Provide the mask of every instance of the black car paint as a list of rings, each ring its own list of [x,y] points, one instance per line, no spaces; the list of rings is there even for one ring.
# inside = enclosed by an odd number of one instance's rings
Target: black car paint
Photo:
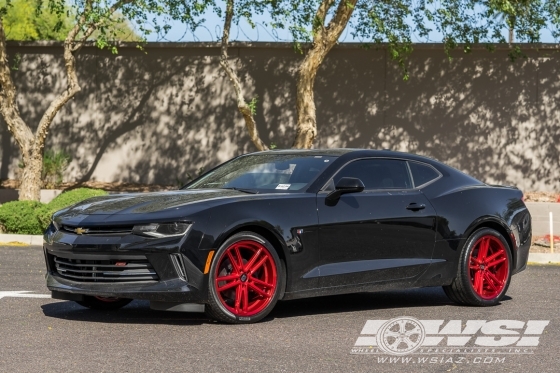
[[[154,239],[130,234],[80,235],[50,226],[45,235],[45,252],[48,267],[47,286],[60,297],[71,294],[86,294],[162,301],[203,303],[207,301],[208,275],[203,274],[209,252],[216,249],[235,232],[247,230],[261,234],[275,246],[287,269],[287,278],[284,299],[384,289],[444,285],[449,284],[456,275],[459,255],[467,237],[478,228],[491,227],[501,232],[512,247],[515,273],[525,268],[531,236],[530,215],[521,199],[522,193],[514,188],[489,186],[435,160],[403,153],[384,151],[342,149],[302,151],[307,154],[339,156],[303,192],[272,191],[265,194],[250,194],[234,190],[183,190],[172,192],[97,197],[57,213],[54,217],[57,226],[86,227],[130,226],[142,223],[158,223],[180,221],[193,222],[190,232],[182,237]],[[336,204],[328,206],[325,200],[329,182],[339,169],[350,161],[364,158],[389,158],[420,162],[431,165],[441,174],[440,178],[419,188],[404,190],[367,191],[342,195]],[[145,255],[159,274],[159,280],[148,283],[85,283],[60,277],[54,269],[54,255],[65,257],[91,255],[118,256]],[[169,259],[171,253],[181,253],[188,278],[181,278]],[[425,209],[414,211],[405,209],[412,203],[423,204]],[[369,247],[372,235],[380,240]],[[368,206],[372,214],[363,211],[362,206]]]

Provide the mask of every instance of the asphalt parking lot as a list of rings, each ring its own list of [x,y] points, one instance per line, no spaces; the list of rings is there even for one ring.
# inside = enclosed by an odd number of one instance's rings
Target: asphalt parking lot
[[[135,301],[117,312],[90,311],[72,302],[26,296],[49,294],[44,284],[45,267],[41,247],[0,247],[0,372],[228,372],[448,372],[452,371],[517,372],[558,372],[560,341],[560,266],[532,266],[513,278],[507,299],[499,306],[490,308],[459,307],[451,303],[438,287],[397,292],[369,293],[281,302],[265,321],[254,325],[227,325],[211,322],[201,314],[170,313],[150,310],[148,302]],[[491,351],[482,349],[426,351],[424,355],[413,353],[406,356],[409,360],[382,353],[358,353],[354,346],[367,320],[387,320],[405,315],[420,320],[443,320],[442,326],[459,319],[464,327],[467,320],[515,320],[526,323],[530,320],[550,320],[538,338],[538,347],[506,349],[502,347]],[[517,338],[529,330],[506,327],[507,336]],[[474,337],[482,336],[482,328]]]

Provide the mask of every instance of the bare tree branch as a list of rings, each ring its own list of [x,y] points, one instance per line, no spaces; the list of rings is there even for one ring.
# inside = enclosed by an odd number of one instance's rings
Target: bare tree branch
[[[268,148],[265,143],[261,140],[251,108],[244,99],[241,84],[236,72],[234,70],[230,65],[228,59],[228,51],[229,37],[234,10],[234,0],[227,0],[223,33],[221,43],[221,48],[220,65],[224,70],[228,76],[232,84],[235,91],[237,102],[237,106],[239,111],[243,116],[251,140],[257,149],[261,151],[268,150]]]
[[[16,88],[12,80],[6,48],[6,38],[2,19],[0,17],[0,110],[4,118],[9,130],[13,135],[23,153],[26,144],[29,144],[33,137],[31,130],[25,124],[20,115],[16,100]]]
[[[296,104],[297,108],[297,122],[296,135],[292,147],[295,148],[311,148],[317,135],[316,108],[314,100],[314,84],[317,72],[328,53],[337,42],[341,34],[346,27],[355,7],[357,0],[339,0],[337,10],[334,16],[326,27],[317,28],[313,36],[313,43],[311,48],[307,53],[301,64],[298,72]],[[333,4],[333,0],[323,0],[317,12],[317,17],[324,16]]]

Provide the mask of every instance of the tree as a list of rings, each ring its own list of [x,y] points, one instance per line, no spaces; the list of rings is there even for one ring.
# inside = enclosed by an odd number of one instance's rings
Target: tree
[[[546,19],[543,17],[545,13],[540,0],[490,0],[489,11],[495,13],[498,20],[498,24],[504,23],[508,30],[508,44],[513,44],[515,40],[516,28],[523,34],[525,39],[534,42],[539,40],[539,30],[545,27]]]
[[[250,0],[248,1],[241,0],[236,4],[235,0],[226,0],[226,8],[224,14],[224,23],[221,41],[221,46],[220,65],[226,73],[232,84],[235,92],[238,110],[242,115],[244,119],[249,136],[257,149],[261,151],[268,150],[268,146],[263,142],[259,135],[257,124],[254,117],[255,111],[256,99],[253,99],[250,105],[246,102],[240,80],[236,72],[231,65],[228,59],[228,49],[231,26],[233,19],[239,20],[239,14],[242,14],[251,22],[252,11],[257,10],[262,12],[262,7],[264,3],[259,1],[255,2]]]
[[[450,57],[450,51],[461,45],[465,53],[469,53],[473,44],[486,44],[492,49],[490,43],[506,43],[502,30],[515,30],[520,41],[535,42],[539,40],[539,31],[546,25],[545,11],[541,0],[492,0],[488,1],[476,0],[380,0],[376,1],[362,0],[323,0],[302,4],[296,1],[287,1],[293,5],[285,15],[292,23],[291,28],[296,42],[300,40],[312,42],[300,65],[297,80],[297,109],[298,113],[295,138],[292,147],[297,148],[310,148],[317,135],[317,128],[313,89],[315,77],[327,54],[336,43],[346,27],[352,22],[354,36],[364,40],[364,44],[383,44],[388,50],[388,55],[402,68],[404,80],[408,79],[408,72],[406,66],[407,58],[413,50],[412,39],[413,33],[427,41],[434,30],[440,35],[444,52]],[[554,13],[552,3],[558,3],[558,0],[544,2],[548,8],[549,20]],[[511,51],[512,59],[520,54],[518,47]],[[311,9],[316,9],[314,16],[310,16]],[[560,16],[556,12],[556,20]]]
[[[114,26],[123,22],[127,19],[135,21],[141,33],[151,32],[146,25],[149,12],[159,13],[163,12],[163,6],[169,4],[162,1],[152,0],[77,0],[72,3],[71,13],[74,17],[73,26],[69,29],[64,39],[64,51],[63,55],[66,77],[66,88],[55,96],[40,119],[35,131],[21,118],[16,100],[16,87],[11,77],[6,46],[6,35],[4,23],[12,5],[9,0],[0,10],[0,111],[21,152],[23,169],[19,193],[19,200],[39,200],[40,196],[42,164],[45,141],[53,120],[62,107],[81,90],[76,69],[76,55],[93,34],[97,32],[96,45],[101,48],[110,47],[115,54],[118,49],[110,42],[115,39],[118,30]],[[64,17],[68,10],[65,0],[47,0],[47,6],[35,8],[37,12],[55,16],[58,20],[52,32],[61,31]]]
[[[45,2],[38,0],[12,0],[11,5],[6,10],[6,14],[3,18],[5,32],[7,40],[19,40],[23,41],[44,40],[63,40],[73,26],[73,19],[65,13],[61,14],[59,18],[57,14],[46,11]],[[0,2],[0,7],[5,8],[7,4],[5,0]]]
[[[65,6],[64,11],[58,15],[47,10],[48,5],[46,0],[11,0],[11,6],[7,7],[7,12],[4,18],[4,27],[7,40],[27,41],[42,40],[52,40],[63,41],[68,33],[74,25],[74,17],[72,8]],[[127,20],[123,19],[121,15],[117,12],[113,18],[115,21],[119,17],[121,21],[111,22],[107,34],[114,35],[114,39],[120,41],[140,41],[141,39],[136,33]],[[90,41],[99,39],[99,31],[95,31],[90,37]],[[7,3],[5,0],[0,1],[0,7],[6,7]]]
[[[297,113],[297,122],[296,133],[292,148],[310,148],[317,135],[316,110],[314,99],[314,84],[317,72],[328,53],[337,42],[348,23],[356,6],[357,0],[323,0],[319,5],[313,18],[311,27],[312,39],[311,47],[307,52],[298,70],[296,99]],[[329,14],[332,9],[336,9],[330,20],[327,19]]]
[[[278,8],[282,3],[282,1],[274,0],[225,0],[224,2],[216,0],[193,0],[191,1],[185,1],[182,5],[182,11],[176,11],[172,18],[190,22],[191,28],[196,28],[197,24],[193,19],[198,19],[198,23],[205,21],[200,16],[207,9],[211,8],[219,17],[223,17],[223,26],[220,44],[221,48],[220,59],[219,64],[226,74],[233,87],[238,110],[244,119],[248,134],[252,142],[257,149],[261,151],[270,149],[260,137],[255,117],[256,105],[257,100],[254,98],[248,103],[243,93],[243,87],[240,79],[234,67],[229,60],[228,49],[230,42],[231,23],[238,24],[240,19],[244,19],[252,26],[254,26],[253,17],[256,14],[263,14],[266,10],[272,15],[271,26],[276,27],[275,16],[279,15]],[[306,0],[293,0],[294,4]],[[221,8],[222,3],[225,3],[225,9]]]

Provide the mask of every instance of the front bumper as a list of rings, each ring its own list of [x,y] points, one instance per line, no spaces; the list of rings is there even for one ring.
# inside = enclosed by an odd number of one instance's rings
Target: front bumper
[[[102,283],[87,283],[72,281],[61,277],[54,273],[49,272],[46,276],[47,287],[50,291],[69,294],[136,299],[165,302],[173,302],[206,303],[205,297],[201,291],[191,286],[183,280],[178,278],[164,281],[158,281],[154,283],[114,283],[110,284]]]
[[[187,237],[168,239],[147,239],[131,235],[113,236],[80,236],[64,232],[56,231],[45,234],[44,253],[47,267],[46,284],[49,290],[53,292],[53,298],[78,300],[80,295],[139,299],[160,302],[207,303],[207,277],[201,272],[199,260],[190,253],[198,253],[188,241]]]

